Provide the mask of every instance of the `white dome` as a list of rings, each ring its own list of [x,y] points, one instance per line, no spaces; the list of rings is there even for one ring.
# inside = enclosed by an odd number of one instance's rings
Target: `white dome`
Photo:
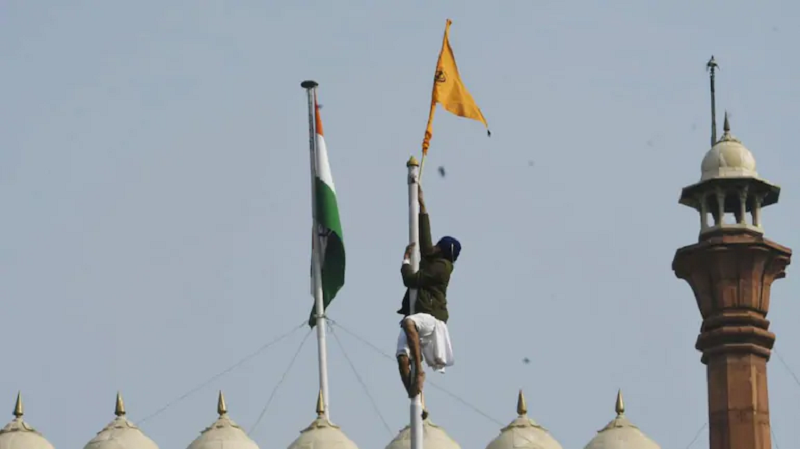
[[[2,429],[0,429],[0,449],[54,449],[53,445],[46,440],[42,435],[24,421],[22,417],[24,413],[21,395],[18,394],[14,411],[15,418]]]
[[[585,449],[660,449],[659,445],[649,438],[628,420],[624,415],[624,406],[621,392],[618,392],[616,407],[617,417],[610,422],[585,446]]]
[[[223,394],[220,391],[218,401],[218,408],[219,418],[210,426],[201,432],[201,435],[188,446],[188,449],[259,449],[256,443],[247,436],[243,429],[227,416],[227,410]]]
[[[521,389],[518,397],[517,412],[519,416],[507,426],[501,430],[500,435],[490,442],[486,449],[562,449],[561,445],[552,437],[548,431],[527,416],[527,406]]]
[[[331,423],[325,415],[322,394],[320,391],[317,403],[317,412],[318,416],[308,427],[301,431],[301,435],[293,442],[289,445],[289,449],[358,449],[355,443],[349,439],[339,427]]]
[[[731,135],[729,122],[726,114],[724,129],[724,134],[720,140],[708,151],[703,160],[701,166],[701,181],[717,178],[757,177],[756,162],[753,155],[738,139]]]
[[[460,445],[456,442],[446,433],[444,429],[435,424],[428,419],[423,420],[423,447],[426,449],[461,449]],[[411,445],[411,434],[410,427],[406,426],[386,447],[386,449],[410,449]]]
[[[112,421],[95,436],[83,449],[158,449],[158,446],[149,438],[135,425],[126,418],[126,413],[123,400],[119,392],[117,395],[115,412],[116,418]]]
[[[428,419],[428,414],[424,399],[424,395],[420,394],[421,403],[423,410],[423,445],[425,449],[461,449],[459,444],[455,441],[446,433],[444,429],[435,424]],[[410,426],[406,426],[399,433],[386,447],[386,449],[410,449],[411,445],[411,431]]]

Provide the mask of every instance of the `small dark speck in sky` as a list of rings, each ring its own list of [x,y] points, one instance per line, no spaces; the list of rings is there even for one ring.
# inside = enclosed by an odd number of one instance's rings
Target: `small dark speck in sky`
[[[526,356],[523,360],[523,363],[528,364],[532,361],[527,357]]]
[[[531,167],[535,166],[534,165],[534,161],[533,160],[529,160],[528,162],[528,166]]]
[[[438,169],[438,171],[441,177],[445,177],[446,176],[446,172],[444,166],[439,166]]]

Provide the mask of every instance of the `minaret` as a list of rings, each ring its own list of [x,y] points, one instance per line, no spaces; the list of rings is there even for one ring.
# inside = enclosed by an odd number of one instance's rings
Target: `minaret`
[[[769,321],[765,318],[769,310],[770,290],[773,281],[785,277],[785,267],[790,263],[791,250],[764,238],[761,208],[777,203],[781,188],[758,177],[754,156],[731,133],[730,123],[726,114],[723,135],[703,158],[701,181],[683,189],[680,203],[695,209],[700,213],[699,243],[678,249],[672,262],[676,276],[690,284],[703,320],[695,348],[702,353],[701,360],[707,367],[710,449],[771,449],[771,437],[766,367],[776,336],[768,331]]]

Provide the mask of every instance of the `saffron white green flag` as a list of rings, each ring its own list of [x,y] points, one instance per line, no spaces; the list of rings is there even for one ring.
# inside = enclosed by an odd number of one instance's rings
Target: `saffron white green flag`
[[[320,235],[321,282],[322,286],[324,308],[326,309],[344,284],[345,278],[345,252],[336,194],[325,143],[319,108],[315,98],[315,125],[316,130],[314,187],[316,201],[314,231]],[[315,311],[313,307],[308,324],[312,327],[316,324]]]

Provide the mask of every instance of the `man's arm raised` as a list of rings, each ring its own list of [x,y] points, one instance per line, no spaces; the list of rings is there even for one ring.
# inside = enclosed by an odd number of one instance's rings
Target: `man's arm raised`
[[[420,252],[423,257],[433,253],[433,246],[429,216],[427,211],[423,193],[421,186],[418,186],[418,198],[420,208],[418,220],[419,225]]]

